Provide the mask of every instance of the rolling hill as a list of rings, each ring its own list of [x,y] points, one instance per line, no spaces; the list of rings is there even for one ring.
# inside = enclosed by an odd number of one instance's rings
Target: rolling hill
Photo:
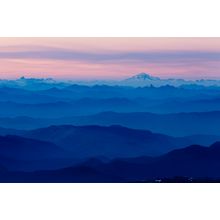
[[[21,136],[28,138],[51,142],[59,146],[68,151],[72,152],[75,157],[93,157],[102,156],[110,158],[121,157],[130,157],[148,155],[153,156],[162,154],[174,149],[186,146],[192,144],[201,144],[208,145],[220,139],[218,136],[202,136],[176,137],[169,136],[145,130],[132,129],[117,125],[109,126],[81,126],[64,125],[60,126],[53,126],[27,131],[20,131]],[[17,130],[16,134],[20,133]]]

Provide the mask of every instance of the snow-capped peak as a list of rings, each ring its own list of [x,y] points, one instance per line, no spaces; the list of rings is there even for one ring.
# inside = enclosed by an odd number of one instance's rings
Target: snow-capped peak
[[[150,76],[152,75],[142,72],[144,73],[140,73],[130,78],[130,79],[145,80],[158,80],[161,78]]]

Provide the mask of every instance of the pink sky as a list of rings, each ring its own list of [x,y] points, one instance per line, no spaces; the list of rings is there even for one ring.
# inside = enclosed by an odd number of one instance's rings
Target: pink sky
[[[22,76],[31,77],[49,77],[65,79],[106,79],[125,78],[140,72],[145,72],[159,77],[192,78],[220,78],[220,38],[0,38],[0,78],[17,78]]]

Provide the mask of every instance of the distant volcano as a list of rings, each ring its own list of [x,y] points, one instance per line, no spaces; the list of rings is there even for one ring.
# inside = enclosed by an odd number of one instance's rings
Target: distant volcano
[[[159,77],[155,77],[149,74],[143,72],[141,73],[140,73],[128,79],[139,80],[160,80],[160,78]]]
[[[152,76],[151,74],[142,72],[143,73],[139,73],[131,77],[124,80],[120,81],[120,85],[132,86],[134,87],[153,86],[158,87],[162,86],[166,86],[166,85],[178,87],[181,86],[193,87],[206,86],[220,86],[220,80],[205,79],[195,80],[189,80],[178,78],[172,78],[160,79],[162,78]]]

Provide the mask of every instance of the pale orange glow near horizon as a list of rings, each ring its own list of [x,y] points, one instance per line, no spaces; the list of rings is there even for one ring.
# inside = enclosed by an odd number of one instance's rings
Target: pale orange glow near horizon
[[[140,72],[146,72],[164,78],[168,77],[179,78],[220,78],[220,38],[0,38],[0,78],[17,78],[22,76],[29,77],[50,77],[64,79],[114,79],[127,77]]]

